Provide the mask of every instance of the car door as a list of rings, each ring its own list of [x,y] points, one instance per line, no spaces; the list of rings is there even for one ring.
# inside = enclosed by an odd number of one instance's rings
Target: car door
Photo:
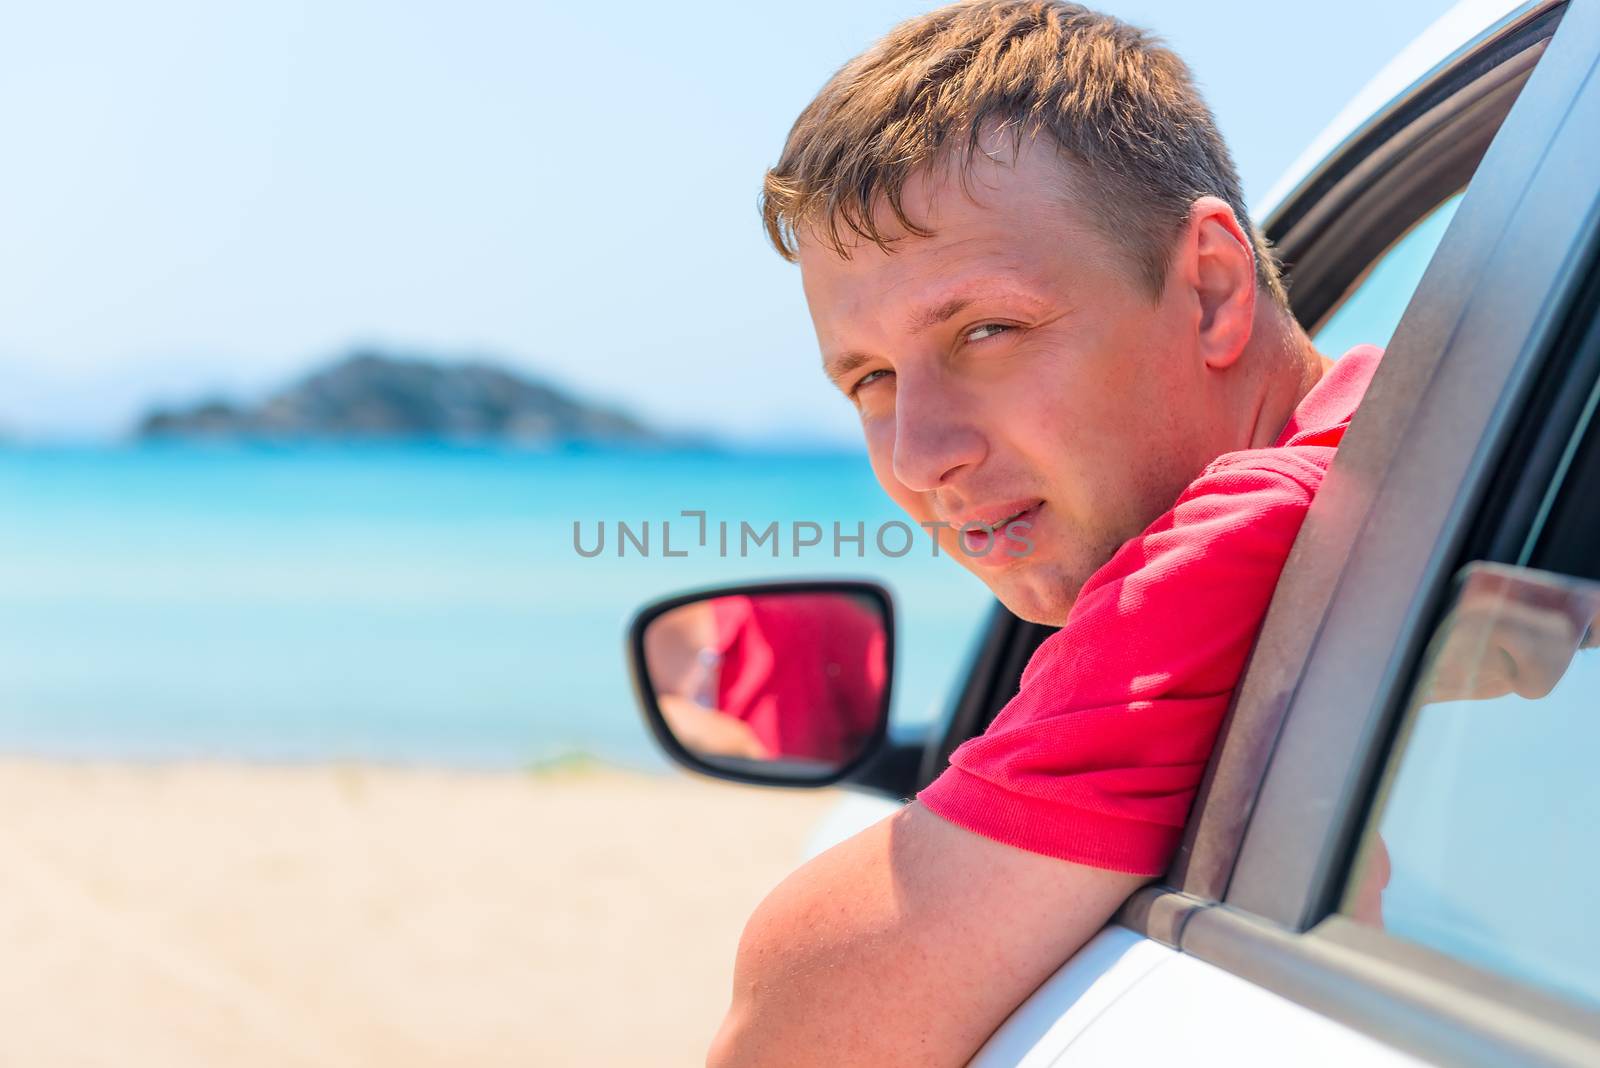
[[[1291,556],[1171,870],[1013,1015],[974,1061],[976,1065],[1138,1063],[1180,1057],[1187,1063],[1417,1063],[1576,1063],[1600,1057],[1593,1009],[1570,991],[1588,981],[1580,962],[1533,957],[1514,944],[1516,903],[1482,919],[1477,958],[1434,936],[1401,896],[1402,930],[1380,930],[1352,919],[1354,889],[1366,875],[1378,826],[1411,820],[1408,850],[1445,832],[1448,815],[1407,812],[1406,769],[1450,767],[1451,757],[1396,726],[1415,723],[1424,650],[1437,641],[1470,560],[1530,567],[1539,583],[1581,582],[1583,550],[1600,539],[1578,475],[1599,357],[1585,356],[1600,175],[1599,4],[1528,4],[1486,30],[1374,116],[1292,194],[1266,226],[1288,263],[1296,312],[1328,352],[1338,337],[1375,342],[1403,306],[1387,355]],[[1554,922],[1587,931],[1581,883]],[[1580,857],[1600,842],[1551,841]],[[1413,871],[1429,871],[1427,857],[1395,857]],[[1035,638],[1016,632],[1012,649]]]

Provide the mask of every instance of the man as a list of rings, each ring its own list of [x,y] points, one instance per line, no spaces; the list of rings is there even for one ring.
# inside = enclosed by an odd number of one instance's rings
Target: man
[[[885,489],[917,522],[942,523],[943,546],[1021,617],[1062,627],[1030,662],[1019,695],[912,805],[803,866],[752,915],[738,953],[733,1004],[710,1054],[713,1065],[955,1065],[964,1063],[1014,1007],[1097,930],[1138,886],[1164,871],[1284,560],[1380,353],[1363,346],[1336,363],[1317,352],[1289,311],[1275,261],[1247,218],[1234,165],[1182,62],[1139,30],[1076,6],[1039,0],[978,0],[910,20],[837,74],[800,116],[766,185],[763,214],[775,245],[798,264],[829,378],[858,407],[873,469]],[[1014,556],[958,529],[972,521],[1002,528],[1025,522],[1032,551]]]

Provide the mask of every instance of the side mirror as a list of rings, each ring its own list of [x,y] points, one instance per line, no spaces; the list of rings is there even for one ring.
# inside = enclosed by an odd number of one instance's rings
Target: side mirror
[[[894,641],[892,597],[883,586],[863,581],[795,581],[730,586],[669,597],[641,608],[629,625],[627,650],[634,687],[649,727],[664,751],[686,767],[715,777],[769,785],[824,786],[846,779],[878,756],[887,736]]]

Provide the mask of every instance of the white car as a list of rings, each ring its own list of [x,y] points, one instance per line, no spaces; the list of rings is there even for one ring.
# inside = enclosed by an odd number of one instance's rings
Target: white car
[[[1466,702],[1428,699],[1429,665],[1487,611],[1501,621],[1541,610],[1600,616],[1600,229],[1600,0],[1461,4],[1399,56],[1310,148],[1257,213],[1285,261],[1294,311],[1326,353],[1371,341],[1389,349],[1292,552],[1171,868],[1013,1013],[971,1062],[979,1066],[1226,1065],[1600,1064],[1600,659],[1579,651],[1548,695]],[[732,587],[683,595],[642,609],[630,635],[635,682],[656,738],[677,761],[709,775],[780,786],[842,783],[884,800],[843,806],[822,834],[842,838],[933,779],[957,744],[981,731],[1016,690],[1022,666],[1049,631],[996,608],[945,715],[925,738],[888,734],[886,681],[862,728],[775,760],[713,754],[685,739],[659,708],[663,688],[645,660],[648,631],[664,614],[718,597],[831,596],[878,617],[892,660],[892,614],[887,594],[870,584],[833,582]],[[1355,918],[1351,890],[1379,830],[1393,863],[1379,925]],[[778,652],[803,661],[821,654],[799,645]]]

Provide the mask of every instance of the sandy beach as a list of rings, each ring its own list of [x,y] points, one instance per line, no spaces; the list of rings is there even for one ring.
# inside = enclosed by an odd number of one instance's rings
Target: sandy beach
[[[583,766],[532,773],[475,773],[371,767],[0,763],[0,968],[0,1065],[119,1066],[697,1065],[725,1006],[737,936],[750,909],[799,859],[814,825],[837,795],[762,790]]]

